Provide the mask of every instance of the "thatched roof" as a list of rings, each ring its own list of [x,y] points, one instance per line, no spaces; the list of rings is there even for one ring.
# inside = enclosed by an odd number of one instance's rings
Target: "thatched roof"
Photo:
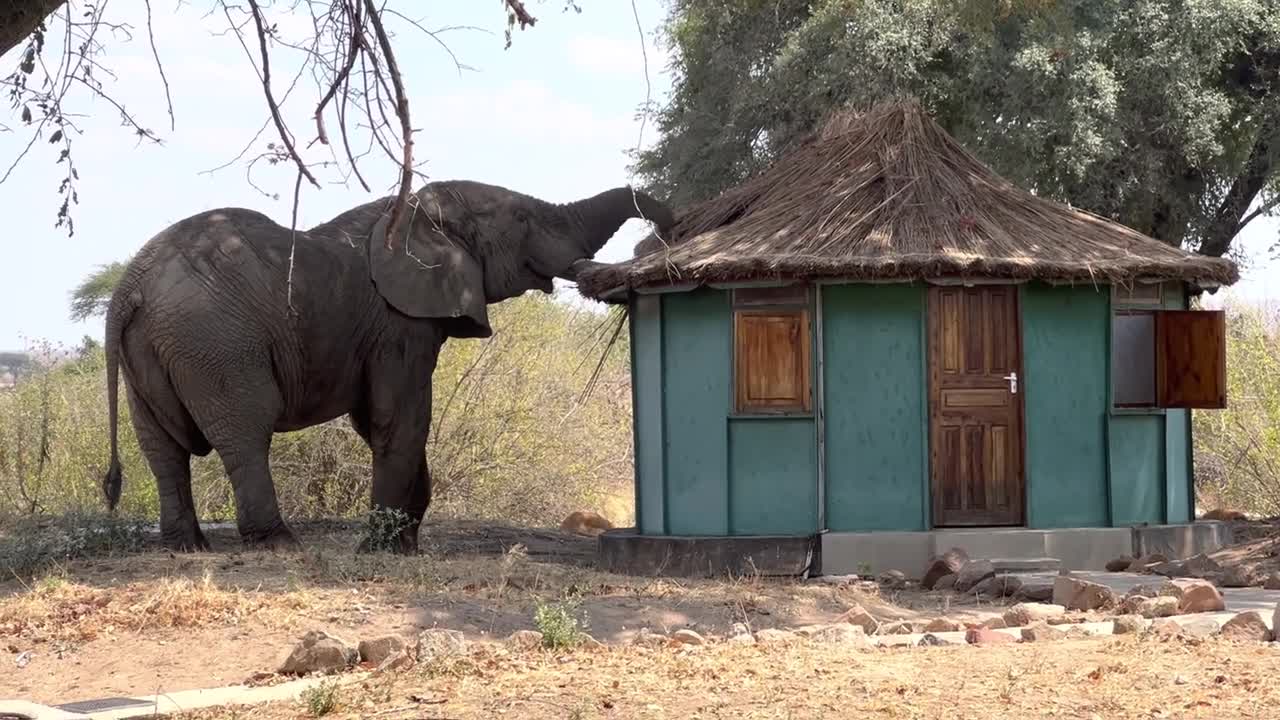
[[[1129,284],[1137,278],[1179,280],[1206,285],[1228,285],[1238,280],[1238,268],[1228,260],[1197,255],[1168,245],[1105,218],[1034,195],[1011,184],[962,147],[912,100],[881,103],[866,113],[840,112],[766,171],[715,198],[680,210],[665,246],[649,237],[637,244],[637,256],[621,263],[597,265],[577,277],[580,293],[598,299],[615,291],[658,285],[778,279],[909,280],[942,277],[1029,279]]]

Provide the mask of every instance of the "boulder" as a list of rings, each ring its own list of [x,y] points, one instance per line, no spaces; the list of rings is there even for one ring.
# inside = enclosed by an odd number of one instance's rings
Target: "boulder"
[[[505,643],[508,647],[518,650],[532,650],[541,647],[543,643],[543,636],[541,632],[530,630],[517,630],[505,639]]]
[[[378,665],[391,656],[406,650],[406,642],[399,636],[389,635],[373,639],[360,641],[358,645],[358,653],[360,662]]]
[[[1263,583],[1263,588],[1267,590],[1280,590],[1280,572],[1271,572]]]
[[[836,622],[842,622],[858,626],[862,628],[865,634],[871,635],[877,633],[880,626],[880,622],[863,608],[859,605],[855,605],[836,619]]]
[[[591,511],[574,511],[564,518],[560,526],[562,531],[587,536],[596,536],[614,527],[610,521],[599,514]]]
[[[1001,629],[1009,627],[1003,617],[992,617],[982,622],[978,627],[990,629]]]
[[[921,587],[926,590],[933,590],[940,579],[947,575],[957,575],[969,559],[968,555],[962,548],[952,547],[944,553],[932,559],[921,580]]]
[[[1122,607],[1125,612],[1131,614],[1136,614],[1148,619],[1168,617],[1179,614],[1179,601],[1176,597],[1166,596],[1153,597],[1131,596],[1125,598]]]
[[[1220,576],[1224,570],[1221,565],[1204,553],[1202,553],[1185,560],[1165,562],[1154,565],[1151,569],[1153,573],[1169,577],[1187,577],[1201,579],[1209,579]]]
[[[695,631],[688,629],[680,629],[671,634],[670,639],[670,643],[676,645],[680,645],[701,646],[706,644],[705,638]]]
[[[946,591],[953,590],[956,582],[958,578],[958,574],[952,573],[943,576],[937,580],[932,589],[938,591]]]
[[[1168,558],[1162,554],[1158,553],[1152,553],[1142,557],[1133,560],[1128,569],[1128,572],[1147,574],[1151,572],[1151,567],[1159,563],[1168,562]]]
[[[880,574],[877,578],[877,582],[880,587],[884,589],[900,589],[905,587],[907,583],[906,575],[901,571],[897,570],[889,570]]]
[[[1182,624],[1182,632],[1189,637],[1201,639],[1211,637],[1220,633],[1221,629],[1221,624],[1215,619],[1211,617],[1204,617],[1191,620]]]
[[[980,597],[993,599],[1006,597],[1014,595],[1022,586],[1022,581],[1015,576],[1007,575],[996,575],[983,580],[970,590]]]
[[[916,623],[909,621],[899,621],[883,625],[880,628],[878,634],[883,635],[901,635],[914,634],[922,630]]]
[[[355,665],[359,658],[358,650],[343,640],[320,630],[312,630],[305,634],[280,666],[278,672],[282,674],[300,675],[317,672],[330,673],[345,670]]]
[[[466,651],[467,645],[465,638],[460,631],[454,630],[431,628],[420,632],[417,641],[415,654],[417,661],[424,664],[437,659],[461,654]]]
[[[1080,579],[1069,575],[1061,575],[1055,578],[1053,594],[1053,604],[1060,605],[1069,610],[1081,610],[1086,611],[1103,609],[1114,604],[1115,600],[1114,594],[1107,586]]]
[[[1113,634],[1117,635],[1128,634],[1135,634],[1141,632],[1144,626],[1144,621],[1139,615],[1131,614],[1127,614],[1113,618]]]
[[[748,645],[752,645],[756,642],[747,625],[743,623],[734,623],[731,627],[728,639],[728,642],[735,644]]]
[[[1022,586],[1013,596],[1014,599],[1021,602],[1048,602],[1052,600],[1053,594],[1053,583],[1049,582],[1039,582],[1031,583],[1025,582]]]
[[[1017,641],[1015,637],[995,629],[983,627],[977,627],[967,631],[965,637],[966,642],[970,644],[981,645],[1012,643]]]
[[[374,670],[374,675],[390,672],[402,670],[409,668],[414,664],[413,659],[406,648],[399,650],[385,658]]]
[[[763,645],[784,645],[796,643],[801,637],[792,632],[773,628],[759,630],[755,635],[757,643]]]
[[[928,633],[943,632],[955,632],[965,629],[963,624],[958,621],[948,618],[937,618],[929,622],[924,628],[924,632]]]
[[[1039,623],[1028,627],[1021,628],[1021,637],[1024,642],[1040,642],[1064,639],[1067,635],[1067,632],[1056,627],[1043,623]]]
[[[919,646],[936,646],[953,645],[957,643],[941,638],[931,633],[925,633],[920,639],[917,644]]]
[[[1233,565],[1224,569],[1219,580],[1219,584],[1223,587],[1232,588],[1236,588],[1251,587],[1258,584],[1257,580],[1254,573],[1251,569],[1237,565]]]
[[[1177,598],[1181,598],[1184,590],[1181,586],[1173,582],[1167,580],[1161,583],[1155,583],[1138,585],[1133,587],[1126,593],[1126,597],[1144,597],[1151,598],[1165,596]]]
[[[966,592],[984,580],[995,575],[994,565],[990,560],[980,559],[967,561],[957,575],[954,588],[958,592]]]
[[[1005,612],[1003,618],[1007,626],[1014,627],[1027,626],[1039,622],[1046,621],[1051,618],[1063,616],[1067,609],[1061,605],[1034,603],[1018,603]]]
[[[655,633],[647,628],[641,628],[633,638],[630,644],[646,647],[659,647],[667,644],[670,638],[660,633]]]
[[[1105,569],[1110,572],[1127,572],[1136,559],[1127,555],[1122,555],[1106,563]]]
[[[870,646],[870,642],[861,627],[844,623],[832,623],[832,624],[808,626],[796,629],[794,634],[822,643]]]
[[[1225,601],[1219,590],[1210,583],[1201,581],[1190,584],[1184,587],[1184,591],[1179,602],[1179,613],[1191,613],[1214,612],[1225,610]]]
[[[1221,635],[1225,638],[1238,641],[1253,642],[1268,642],[1272,637],[1271,631],[1267,626],[1260,613],[1256,611],[1246,611],[1236,615],[1225,623],[1221,629]]]

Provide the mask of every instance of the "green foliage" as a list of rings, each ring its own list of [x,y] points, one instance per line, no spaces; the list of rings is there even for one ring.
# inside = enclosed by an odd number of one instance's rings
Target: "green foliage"
[[[321,717],[327,715],[337,709],[339,701],[339,684],[335,681],[323,681],[318,684],[302,691],[299,696],[311,717]]]
[[[73,321],[82,321],[94,316],[104,315],[115,287],[122,278],[129,259],[100,266],[98,270],[85,277],[71,292],[70,316]]]
[[[384,552],[393,550],[397,547],[399,534],[410,524],[410,519],[407,513],[397,509],[389,508],[377,508],[369,511],[367,522],[367,530],[370,550],[376,552]]]
[[[604,353],[609,317],[603,313],[571,307],[545,296],[530,294],[490,308],[495,336],[482,340],[453,340],[446,344],[434,375],[433,421],[427,449],[434,484],[430,515],[553,526],[572,510],[593,508],[619,523],[629,522],[632,463],[627,333]],[[105,506],[100,484],[109,457],[103,349],[92,343],[62,355],[67,359],[37,364],[13,390],[0,391],[0,516],[95,510]],[[275,435],[270,457],[282,509],[288,519],[367,516],[371,474],[371,453],[345,417],[300,431]],[[134,436],[124,386],[121,390],[120,451],[125,477],[120,512],[125,516],[157,518],[158,500],[154,482]],[[198,514],[206,520],[234,518],[233,496],[217,453],[192,460],[193,492]],[[604,364],[592,393],[581,397],[603,352]]]
[[[120,519],[101,514],[71,514],[53,517],[32,517],[20,519],[0,535],[0,579],[17,579],[27,582],[70,560],[106,556],[116,556],[141,550],[145,539],[146,525],[136,520]]]
[[[679,204],[706,199],[762,168],[834,109],[849,105],[860,108],[891,96],[914,95],[957,138],[1014,183],[1108,216],[1169,242],[1220,255],[1250,216],[1250,202],[1280,202],[1280,64],[1280,0],[1224,0],[1206,3],[1177,0],[1006,0],[1000,3],[938,0],[676,0],[664,28],[673,48],[673,94],[659,115],[660,143],[639,156],[635,167],[651,189]]]
[[[1228,407],[1223,410],[1193,412],[1194,456],[1199,504],[1205,509],[1228,508],[1270,516],[1280,515],[1280,308],[1230,302],[1227,307],[1228,342],[1227,347]]]
[[[573,599],[566,599],[558,602],[547,603],[540,600],[536,603],[534,619],[535,626],[542,635],[542,643],[544,647],[557,650],[573,647],[580,643],[583,637],[582,622],[579,617],[579,603]]]

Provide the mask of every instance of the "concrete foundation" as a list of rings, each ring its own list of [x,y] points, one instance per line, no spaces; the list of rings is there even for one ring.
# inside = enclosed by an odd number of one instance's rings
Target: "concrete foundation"
[[[922,572],[930,558],[952,547],[961,547],[972,557],[996,559],[1016,564],[1020,561],[1033,564],[1049,559],[1057,559],[1061,570],[1104,570],[1106,562],[1123,555],[1137,556],[1159,551],[1171,559],[1189,557],[1201,552],[1210,552],[1230,543],[1230,530],[1223,522],[1201,521],[1189,524],[1111,528],[1064,528],[1056,529],[984,528],[922,532],[825,533],[821,535],[821,573],[826,574],[875,574],[893,568],[912,574]]]
[[[729,537],[694,536],[654,536],[637,534],[633,528],[608,530],[598,537],[597,563],[600,570],[621,574],[651,576],[683,577],[766,576],[808,576],[817,572],[820,546],[816,536],[751,536]]]

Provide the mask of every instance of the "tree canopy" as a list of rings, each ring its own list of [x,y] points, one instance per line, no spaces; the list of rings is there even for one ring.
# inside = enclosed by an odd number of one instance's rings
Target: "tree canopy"
[[[1004,0],[997,2],[926,0],[674,0],[664,28],[673,49],[671,100],[659,111],[660,142],[638,156],[634,167],[649,188],[679,205],[709,198],[760,170],[837,107],[866,107],[878,100],[903,95],[915,96],[949,132],[1010,180],[1037,193],[1108,216],[1169,243],[1220,257],[1247,223],[1280,205],[1280,0]]]

